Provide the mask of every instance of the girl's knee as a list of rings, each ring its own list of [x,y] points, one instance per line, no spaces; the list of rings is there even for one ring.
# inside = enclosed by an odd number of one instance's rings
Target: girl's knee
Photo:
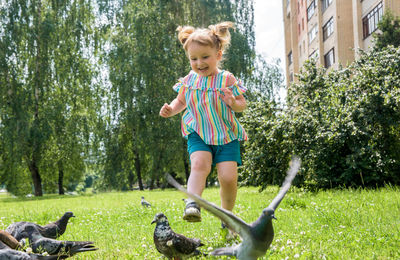
[[[220,176],[219,177],[219,181],[221,186],[236,186],[237,184],[237,174],[225,174]]]
[[[202,160],[192,160],[191,163],[191,170],[197,172],[205,172],[209,173],[211,170],[211,165],[209,165],[206,161]]]

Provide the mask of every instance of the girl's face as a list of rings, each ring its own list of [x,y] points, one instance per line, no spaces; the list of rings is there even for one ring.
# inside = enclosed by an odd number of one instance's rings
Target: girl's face
[[[202,45],[196,42],[191,42],[187,48],[187,52],[192,70],[201,76],[210,76],[214,75],[218,73],[218,63],[222,58],[222,51],[219,51],[215,48],[206,45]]]

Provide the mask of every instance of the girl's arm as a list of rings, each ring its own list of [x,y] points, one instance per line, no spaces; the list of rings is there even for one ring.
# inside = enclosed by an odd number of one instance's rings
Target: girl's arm
[[[234,112],[240,112],[244,111],[247,105],[246,104],[246,100],[243,95],[239,95],[239,96],[234,97],[231,104],[229,105]]]
[[[243,95],[234,96],[232,90],[228,88],[224,88],[220,90],[224,93],[220,93],[220,95],[221,99],[235,112],[240,112],[244,111],[247,105],[246,104],[246,100]],[[228,83],[226,84],[231,87],[234,83],[235,85],[236,79],[232,76],[231,75],[228,79]]]
[[[185,109],[186,108],[186,104],[185,97],[183,93],[181,93],[177,95],[177,97],[169,104],[165,103],[161,109],[159,115],[165,118],[167,118],[173,116],[179,113]]]

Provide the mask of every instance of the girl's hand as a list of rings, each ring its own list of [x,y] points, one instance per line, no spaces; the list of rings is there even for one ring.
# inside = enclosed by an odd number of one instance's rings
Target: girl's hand
[[[228,88],[222,88],[220,93],[219,94],[220,98],[230,107],[232,108],[236,101],[236,99],[233,94],[232,90]]]
[[[159,114],[163,117],[166,118],[170,117],[172,113],[172,108],[169,104],[165,103],[162,107]]]

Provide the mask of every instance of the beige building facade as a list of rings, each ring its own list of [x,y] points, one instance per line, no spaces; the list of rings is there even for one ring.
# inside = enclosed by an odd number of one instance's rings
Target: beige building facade
[[[400,0],[282,0],[284,24],[286,63],[286,79],[287,85],[296,80],[295,75],[300,72],[302,66],[305,61],[311,58],[315,59],[317,63],[327,68],[338,68],[339,64],[346,66],[357,58],[357,49],[369,50],[373,43],[372,33],[376,31],[378,23],[386,10],[390,9],[394,15],[400,16]]]

